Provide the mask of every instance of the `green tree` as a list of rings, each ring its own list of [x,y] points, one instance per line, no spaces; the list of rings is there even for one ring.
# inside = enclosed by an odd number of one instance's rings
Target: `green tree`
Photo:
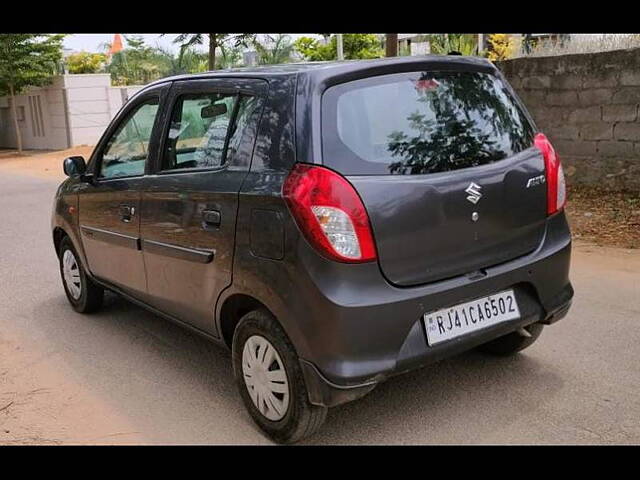
[[[125,36],[126,48],[113,55],[106,69],[111,74],[113,85],[127,85],[144,84],[162,77],[181,74],[205,72],[208,68],[208,55],[199,51],[194,47],[186,45],[181,46],[178,53],[157,46],[153,47],[147,45],[142,37],[136,36]],[[228,58],[231,55],[226,48],[222,50]],[[105,43],[104,48],[108,50],[111,46]],[[232,61],[237,61],[237,54]]]
[[[91,53],[82,51],[69,55],[65,60],[69,73],[75,74],[92,73],[97,73],[103,66],[106,60],[106,55],[99,53]]]
[[[247,47],[248,43],[255,39],[255,34],[244,33],[238,34],[219,33],[197,34],[184,33],[177,36],[173,43],[179,44],[184,48],[196,45],[201,45],[207,40],[209,48],[208,65],[210,71],[216,69],[216,49],[224,47],[231,43],[236,47],[242,46]]]
[[[16,137],[19,153],[22,153],[22,140],[18,123],[15,96],[32,86],[42,86],[50,83],[62,58],[62,41],[65,35],[25,34],[0,34],[0,94],[7,94],[11,97],[12,113],[16,133]]]
[[[477,55],[477,40],[476,35],[470,34],[453,34],[432,34],[428,36],[432,53],[445,55],[454,51],[459,52],[463,55]]]
[[[343,34],[343,50],[345,59],[366,59],[379,58],[384,56],[384,52],[381,46],[380,40],[373,34]],[[320,61],[335,60],[337,57],[337,40],[335,35],[331,35],[327,44],[322,44],[318,40],[308,37],[301,37],[294,42],[295,49],[307,60],[312,61]]]
[[[384,52],[382,48],[381,43],[377,36],[373,34],[344,34],[343,37],[345,59],[367,59],[380,58],[384,56]],[[331,39],[332,45],[336,45],[336,39],[335,36]]]
[[[117,85],[125,85],[144,84],[159,78],[163,75],[163,67],[166,63],[161,52],[156,48],[146,45],[142,36],[125,36],[126,46],[123,50],[113,55],[106,69],[111,75],[113,83]]]
[[[158,58],[161,65],[160,70],[161,76],[168,76],[189,73],[199,73],[207,70],[207,55],[191,48],[180,49],[179,53],[176,54],[168,50],[157,48]]]
[[[229,46],[221,45],[220,50],[221,55],[216,57],[216,68],[221,69],[232,68],[237,66],[242,63],[243,57],[243,47],[239,45],[238,46],[230,45]]]
[[[301,54],[306,61],[315,61],[330,60],[337,57],[337,53],[332,54],[328,45],[323,45],[316,39],[309,37],[300,37],[294,41],[294,49]]]
[[[278,34],[277,36],[265,35],[261,43],[257,38],[253,43],[258,55],[258,64],[280,64],[289,62],[294,49],[294,45],[291,41],[291,37],[283,34]]]

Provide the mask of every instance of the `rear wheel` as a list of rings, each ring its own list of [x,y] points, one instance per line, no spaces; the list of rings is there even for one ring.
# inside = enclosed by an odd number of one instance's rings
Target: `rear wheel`
[[[74,309],[81,313],[90,313],[96,311],[102,306],[104,291],[101,287],[95,284],[87,275],[76,251],[68,237],[64,237],[61,243],[59,253],[60,271],[65,292],[69,301]]]
[[[311,435],[319,429],[326,418],[327,408],[310,404],[308,394],[297,355],[291,343],[281,327],[272,315],[264,310],[256,310],[246,314],[240,321],[234,333],[232,350],[234,373],[239,391],[245,405],[256,424],[270,437],[278,443],[293,443]]]
[[[506,356],[514,354],[526,348],[535,342],[540,335],[543,329],[543,324],[535,323],[523,328],[530,336],[524,335],[518,331],[505,335],[479,346],[478,350],[487,353],[500,356]]]

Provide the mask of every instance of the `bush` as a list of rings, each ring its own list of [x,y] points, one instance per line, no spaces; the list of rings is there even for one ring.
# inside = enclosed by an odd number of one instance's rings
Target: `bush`
[[[432,34],[428,36],[431,50],[432,53],[446,55],[453,51],[459,52],[463,55],[469,56],[477,54],[477,46],[476,35],[470,34],[450,34]]]
[[[487,58],[492,61],[496,61],[505,60],[512,57],[515,52],[516,46],[514,39],[509,34],[491,34],[488,38],[488,42],[490,46],[489,50],[487,53]]]
[[[366,59],[379,58],[384,56],[380,40],[373,34],[343,34],[343,51],[345,59]],[[337,38],[333,34],[327,44],[321,44],[318,40],[308,37],[301,37],[294,42],[295,49],[308,61],[324,61],[337,59]]]
[[[69,55],[66,59],[66,63],[70,74],[96,73],[100,71],[106,61],[106,57],[104,54],[96,53],[91,53],[83,51]]]

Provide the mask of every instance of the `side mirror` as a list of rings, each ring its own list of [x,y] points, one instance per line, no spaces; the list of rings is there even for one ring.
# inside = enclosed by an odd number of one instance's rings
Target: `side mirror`
[[[63,163],[63,170],[66,175],[70,177],[75,177],[84,175],[86,171],[86,164],[84,158],[81,156],[73,156],[65,159]]]

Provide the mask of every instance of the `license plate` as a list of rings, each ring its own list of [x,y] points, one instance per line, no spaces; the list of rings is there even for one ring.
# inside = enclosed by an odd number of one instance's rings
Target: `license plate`
[[[502,292],[436,311],[424,314],[423,319],[426,328],[428,344],[431,346],[505,321],[521,317],[513,290],[507,290]]]

